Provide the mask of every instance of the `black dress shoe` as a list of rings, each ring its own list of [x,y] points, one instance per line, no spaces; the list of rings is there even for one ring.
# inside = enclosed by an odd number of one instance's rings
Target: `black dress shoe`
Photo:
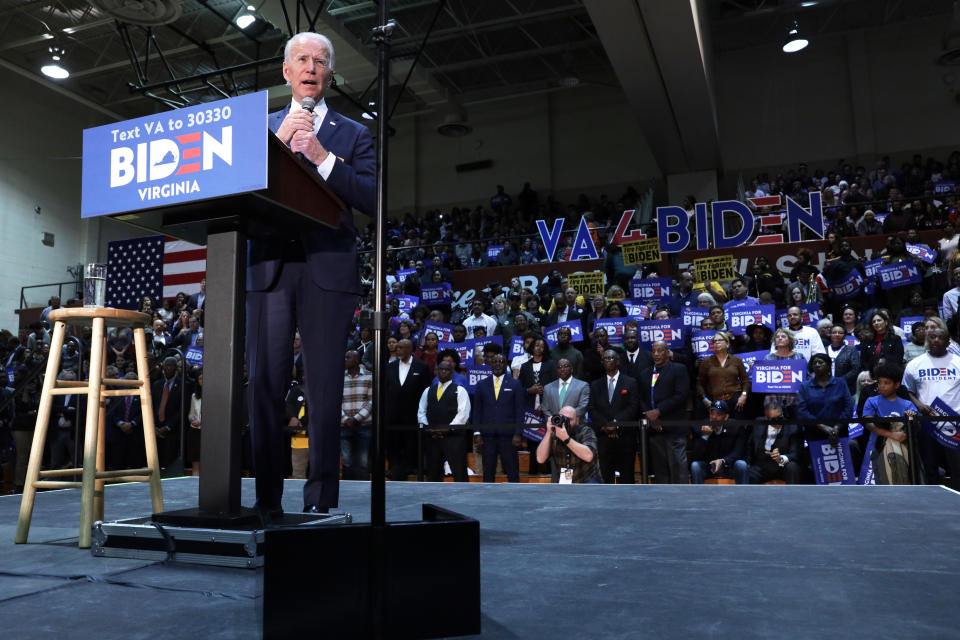
[[[281,506],[271,507],[265,507],[258,502],[253,507],[259,514],[261,521],[264,526],[271,526],[280,522],[283,518],[283,510]]]
[[[328,514],[328,507],[322,507],[313,503],[312,505],[305,505],[303,509],[303,513],[320,514]]]

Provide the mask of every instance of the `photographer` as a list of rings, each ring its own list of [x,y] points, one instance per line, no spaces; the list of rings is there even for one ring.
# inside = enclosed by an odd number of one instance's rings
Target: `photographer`
[[[537,462],[543,464],[549,457],[552,461],[552,482],[564,484],[577,483],[602,483],[597,457],[597,449],[596,436],[590,427],[580,425],[575,408],[568,406],[563,406],[558,414],[552,416],[547,426],[547,431],[537,448]]]

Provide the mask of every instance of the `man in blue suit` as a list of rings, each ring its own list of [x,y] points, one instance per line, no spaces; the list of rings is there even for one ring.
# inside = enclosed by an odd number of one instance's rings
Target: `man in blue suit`
[[[258,509],[267,520],[280,515],[284,473],[283,401],[293,364],[292,345],[295,331],[299,328],[306,371],[306,395],[312,414],[309,426],[309,469],[304,491],[304,512],[323,513],[339,504],[339,417],[343,388],[343,342],[361,291],[352,209],[373,215],[376,198],[376,160],[370,132],[365,127],[330,110],[322,98],[333,77],[334,49],[328,38],[314,33],[299,33],[286,42],[283,75],[291,87],[292,103],[269,117],[269,129],[293,151],[301,155],[308,171],[313,171],[346,203],[338,229],[321,228],[286,239],[252,239],[248,244],[246,346],[250,376],[249,393],[251,429]],[[300,107],[308,96],[317,102],[312,114]]]
[[[493,374],[485,378],[477,384],[473,400],[473,424],[494,424],[517,425],[513,428],[495,429],[484,429],[481,433],[484,482],[495,482],[496,466],[498,453],[509,482],[519,482],[519,472],[518,455],[516,449],[520,444],[520,436],[526,404],[524,390],[520,382],[506,374],[507,366],[506,359],[501,352],[488,360]]]

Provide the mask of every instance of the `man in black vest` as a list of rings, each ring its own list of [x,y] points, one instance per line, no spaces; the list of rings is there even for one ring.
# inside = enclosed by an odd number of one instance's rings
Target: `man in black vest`
[[[450,425],[462,425],[468,423],[471,407],[467,390],[453,382],[453,365],[448,359],[436,364],[437,383],[424,390],[420,398],[418,414],[418,420],[421,425],[429,425],[424,436],[424,453],[426,460],[427,480],[431,482],[443,482],[443,463],[445,459],[449,462],[455,482],[468,482],[465,454],[465,441],[462,432],[445,428]]]
[[[399,341],[396,346],[397,359],[386,366],[386,390],[387,426],[406,427],[402,429],[389,430],[386,435],[387,453],[390,469],[390,479],[396,481],[404,481],[416,465],[416,433],[412,428],[417,422],[418,401],[424,389],[428,388],[430,383],[429,368],[424,362],[412,357],[413,348],[410,340],[405,339]]]

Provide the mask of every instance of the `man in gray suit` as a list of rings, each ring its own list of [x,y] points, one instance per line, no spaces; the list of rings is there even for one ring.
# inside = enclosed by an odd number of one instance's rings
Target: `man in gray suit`
[[[589,403],[590,395],[590,387],[585,381],[577,379],[572,376],[573,368],[570,361],[566,359],[560,359],[557,364],[558,379],[549,383],[545,386],[541,404],[541,408],[548,421],[551,415],[559,414],[560,409],[564,406],[569,406],[575,409],[579,420],[583,420]]]

